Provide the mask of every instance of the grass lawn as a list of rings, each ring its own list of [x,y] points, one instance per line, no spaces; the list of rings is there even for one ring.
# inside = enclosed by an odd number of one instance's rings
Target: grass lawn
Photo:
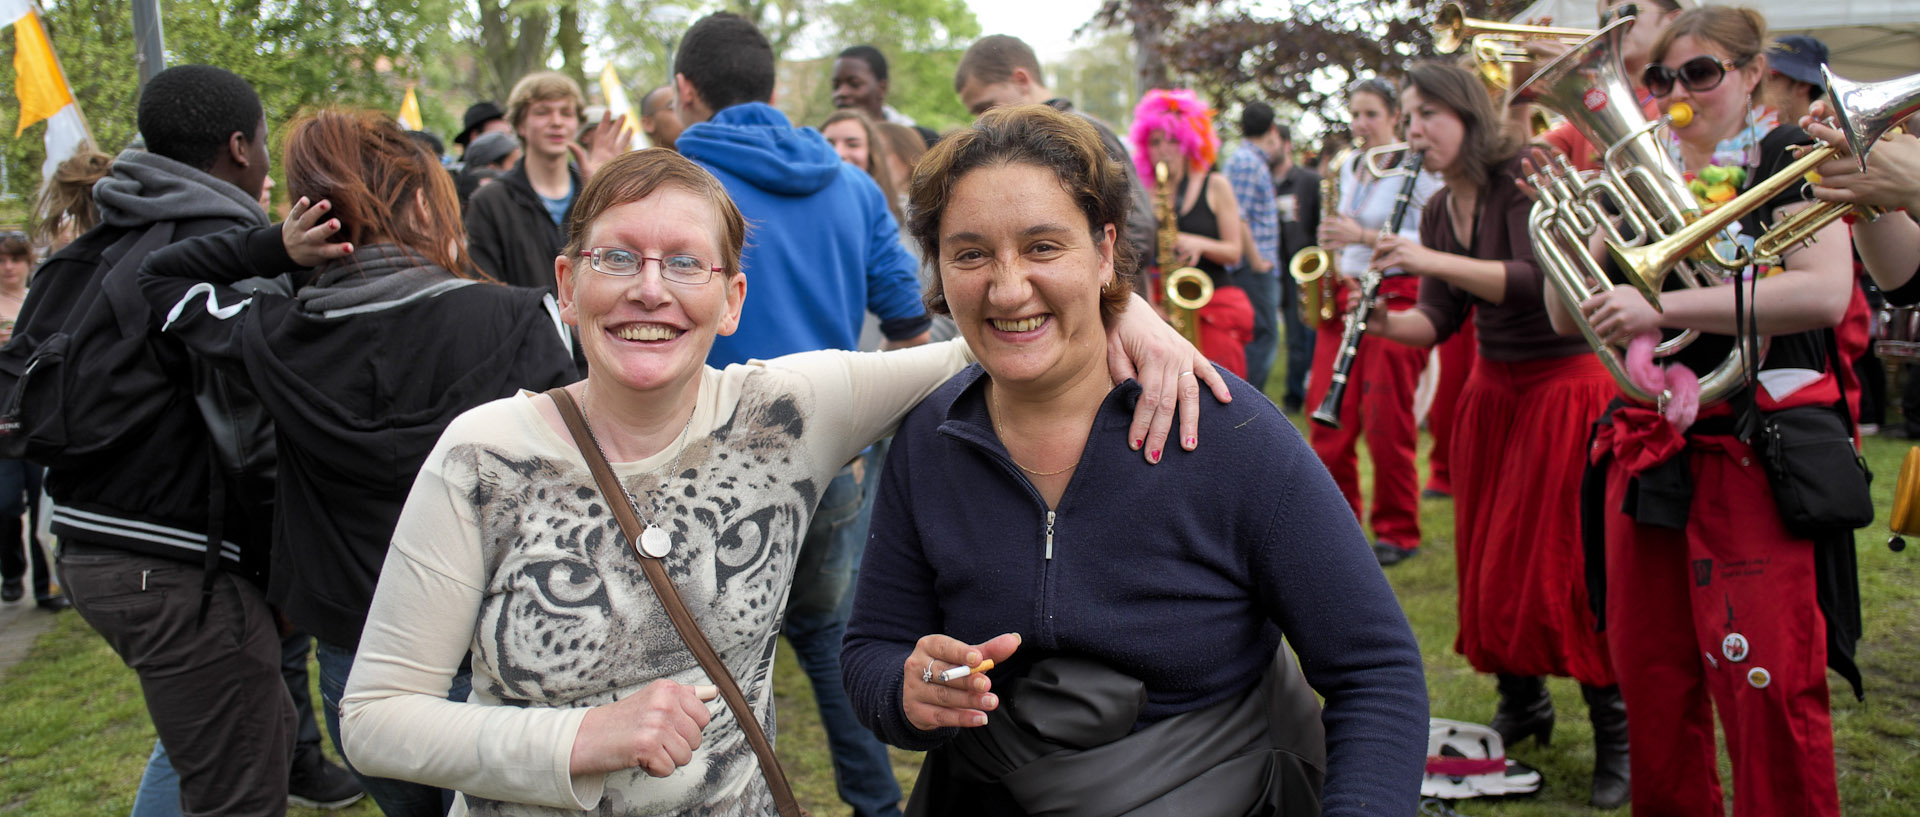
[[[134,676],[76,614],[63,614],[25,661],[0,680],[0,814],[117,815],[128,812],[153,736]],[[1899,460],[1908,447],[1901,441],[1870,437],[1864,449],[1877,477],[1874,487],[1881,523],[1858,534],[1866,634],[1858,649],[1869,697],[1857,703],[1835,675],[1833,704],[1840,786],[1845,812],[1853,817],[1907,817],[1920,808],[1920,649],[1920,550],[1898,555],[1885,548],[1884,520]],[[1422,555],[1387,572],[1423,646],[1433,714],[1484,723],[1492,716],[1496,698],[1491,679],[1474,673],[1451,649],[1455,628],[1451,503],[1425,500],[1421,511],[1425,537]],[[1459,804],[1472,817],[1574,817],[1602,813],[1585,805],[1592,756],[1591,737],[1577,685],[1562,678],[1550,686],[1561,716],[1551,749],[1526,743],[1513,755],[1541,769],[1547,783],[1531,797]],[[780,728],[777,745],[803,803],[818,816],[847,813],[835,794],[827,751],[806,680],[783,647],[776,675]],[[895,752],[895,769],[906,791],[919,765],[915,754]],[[365,801],[339,814],[374,815],[379,811]]]

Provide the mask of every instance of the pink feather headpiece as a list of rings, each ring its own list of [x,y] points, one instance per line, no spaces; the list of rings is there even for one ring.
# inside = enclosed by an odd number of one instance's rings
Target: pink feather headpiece
[[[1213,112],[1193,91],[1185,89],[1168,90],[1151,89],[1135,108],[1129,137],[1134,147],[1133,158],[1143,183],[1151,187],[1154,181],[1154,164],[1148,148],[1152,133],[1159,131],[1167,134],[1181,146],[1182,153],[1188,160],[1190,172],[1197,172],[1213,164],[1217,156],[1219,142],[1213,126]]]

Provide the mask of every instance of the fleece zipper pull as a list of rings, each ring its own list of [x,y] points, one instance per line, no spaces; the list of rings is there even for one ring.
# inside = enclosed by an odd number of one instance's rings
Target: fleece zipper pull
[[[1046,516],[1045,541],[1044,560],[1051,560],[1053,550],[1054,526],[1056,511],[1049,510]]]

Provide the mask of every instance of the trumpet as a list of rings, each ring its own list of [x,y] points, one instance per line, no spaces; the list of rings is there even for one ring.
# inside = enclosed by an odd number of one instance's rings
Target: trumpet
[[[1156,189],[1156,216],[1159,226],[1157,259],[1162,276],[1162,298],[1169,323],[1196,347],[1200,348],[1199,321],[1195,313],[1211,301],[1214,288],[1212,278],[1196,267],[1175,268],[1174,244],[1179,232],[1174,194],[1169,185],[1169,170],[1164,162],[1155,165]]]
[[[1874,83],[1854,82],[1834,75],[1826,65],[1821,66],[1825,81],[1827,98],[1831,100],[1837,126],[1845,135],[1852,154],[1858,159],[1862,172],[1866,171],[1866,156],[1881,136],[1892,131],[1895,125],[1920,110],[1920,74]]]
[[[1530,42],[1546,41],[1557,42],[1570,47],[1576,46],[1595,34],[1593,30],[1511,24],[1467,17],[1464,8],[1458,3],[1450,2],[1441,7],[1431,31],[1436,53],[1451,54],[1470,44],[1478,73],[1490,90],[1503,93],[1513,88],[1513,65],[1533,62],[1534,58],[1524,47]]]

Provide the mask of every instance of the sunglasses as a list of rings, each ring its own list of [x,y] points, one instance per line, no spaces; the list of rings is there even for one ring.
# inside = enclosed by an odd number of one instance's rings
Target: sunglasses
[[[1741,68],[1748,62],[1747,57],[1731,63],[1710,55],[1701,55],[1689,60],[1674,69],[1658,63],[1649,64],[1644,70],[1642,81],[1649,92],[1656,97],[1665,97],[1673,92],[1676,82],[1692,93],[1702,93],[1712,90],[1720,85],[1729,70]]]

